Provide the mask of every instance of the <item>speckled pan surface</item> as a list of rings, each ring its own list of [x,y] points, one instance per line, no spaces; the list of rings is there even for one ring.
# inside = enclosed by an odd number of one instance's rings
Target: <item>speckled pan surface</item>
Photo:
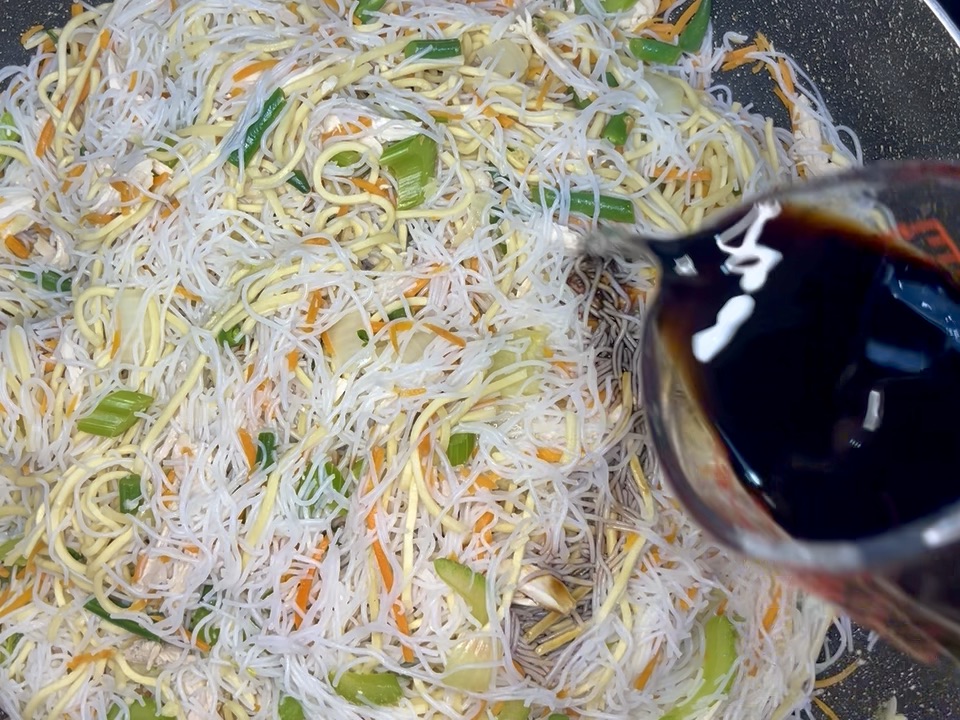
[[[837,121],[856,129],[863,144],[865,158],[938,157],[960,159],[960,38],[937,19],[937,12],[960,19],[960,0],[947,0],[938,6],[921,0],[714,0],[715,22],[720,32],[735,31],[750,35],[761,30],[779,48],[792,54],[818,83]],[[920,667],[881,644],[867,654],[866,632],[856,633],[859,656],[867,662],[843,683],[825,690],[823,696],[842,720],[870,720],[879,704],[895,693],[909,720],[960,720],[960,671]],[[22,30],[38,22],[54,28],[67,16],[70,0],[0,0],[0,66],[23,61],[24,55],[17,41]],[[741,102],[753,102],[759,110],[786,122],[783,110],[770,91],[765,74],[754,76],[746,68],[732,75],[729,82]]]

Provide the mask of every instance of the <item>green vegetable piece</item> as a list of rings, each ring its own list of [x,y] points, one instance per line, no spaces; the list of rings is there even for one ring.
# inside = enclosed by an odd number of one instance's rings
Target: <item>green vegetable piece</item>
[[[690,53],[697,52],[702,45],[709,25],[711,13],[711,0],[702,0],[701,4],[694,15],[680,35],[678,41],[678,45],[682,51]]]
[[[387,0],[359,0],[353,15],[363,24],[369,24],[373,19],[373,13],[380,10]]]
[[[569,720],[569,717],[567,715],[559,713],[551,713],[546,720]]]
[[[305,714],[301,704],[296,698],[286,695],[281,697],[278,705],[277,720],[305,720]]]
[[[3,654],[5,658],[11,658],[15,652],[16,648],[23,636],[21,633],[13,633],[4,640],[2,647]]]
[[[340,167],[347,167],[358,163],[362,157],[361,153],[357,151],[348,150],[346,151],[342,151],[332,156],[331,161]]]
[[[295,170],[287,180],[288,185],[289,184],[302,193],[305,194],[309,193],[311,189],[310,185],[304,173],[299,170]]]
[[[635,214],[633,201],[628,198],[600,194],[598,209],[594,194],[588,191],[570,192],[570,212],[593,218],[595,214],[601,219],[615,222],[630,223],[635,222]],[[531,197],[538,198],[549,207],[553,205],[557,197],[556,191],[536,185],[531,185]]]
[[[729,672],[737,658],[737,635],[736,630],[730,620],[724,616],[714,615],[705,622],[704,633],[703,680],[698,690],[684,703],[674,708],[660,719],[663,720],[684,720],[695,716],[697,706],[703,698],[712,695],[717,692],[720,683]]]
[[[25,557],[19,556],[12,558],[8,561],[6,560],[7,556],[14,548],[18,544],[24,539],[22,535],[8,539],[0,544],[0,565],[23,567],[26,565],[27,561]]]
[[[679,46],[670,44],[653,38],[631,38],[627,44],[631,54],[637,59],[643,62],[654,64],[672,65],[677,63],[683,51]]]
[[[106,621],[131,633],[152,641],[159,642],[164,642],[161,638],[138,623],[128,619],[115,617],[106,611],[94,596],[84,604],[84,608]],[[118,605],[123,605],[115,600]]]
[[[191,613],[185,624],[186,629],[191,633],[195,633],[200,626],[199,635],[200,639],[210,645],[215,644],[219,638],[220,631],[218,627],[210,623],[203,624],[201,628],[201,622],[207,617],[212,614],[213,610],[209,605],[202,605]],[[208,583],[202,586],[200,594],[200,601],[204,603],[214,587]]]
[[[88,559],[81,553],[77,550],[68,546],[67,546],[66,550],[71,557],[78,562],[86,564]]]
[[[624,12],[632,8],[636,5],[637,0],[601,0],[601,5],[606,12],[611,13],[617,13]]]
[[[320,506],[321,490],[325,480],[329,482],[329,487],[344,497],[348,497],[345,478],[337,466],[332,461],[327,461],[322,467],[322,471],[311,464],[307,466],[297,486],[297,493],[300,498],[306,500],[313,498],[314,502],[309,508],[309,514],[315,517]],[[325,505],[326,509],[331,511],[335,509],[338,504],[335,499],[330,501]],[[346,509],[342,508],[340,512],[341,515],[346,513]]]
[[[17,142],[22,138],[17,129],[13,116],[9,111],[4,111],[0,116],[0,142]]]
[[[362,329],[357,331],[357,336],[361,341],[363,346],[365,346],[369,343],[370,339],[369,335],[366,330]]]
[[[161,714],[154,698],[142,698],[140,702],[131,702],[128,706],[129,716],[130,720],[151,720],[157,718],[166,718],[173,717]],[[107,720],[115,720],[120,714],[120,706],[114,705],[107,714]]]
[[[118,491],[120,511],[124,513],[135,513],[139,508],[142,502],[141,476],[137,474],[130,474],[119,479],[118,484]]]
[[[486,601],[486,580],[484,576],[457,562],[446,558],[436,558],[434,562],[434,567],[437,574],[449,587],[463,599],[472,614],[481,625],[485,625],[489,619]]]
[[[615,88],[619,87],[619,84],[612,72],[605,72],[605,81],[609,88]]]
[[[387,320],[389,321],[401,319],[408,317],[407,310],[404,306],[390,311],[387,315]]]
[[[77,427],[80,431],[104,437],[116,437],[122,434],[132,427],[139,419],[135,413],[145,411],[152,403],[153,399],[150,395],[128,390],[118,390],[110,393],[101,400],[91,414],[78,420]]]
[[[421,204],[425,200],[427,183],[435,177],[438,150],[436,141],[424,135],[418,134],[411,137],[386,145],[379,162],[394,176],[398,187],[397,194],[397,210],[411,209]]]
[[[459,39],[428,39],[424,40],[414,40],[408,43],[404,49],[405,58],[420,56],[420,59],[435,60],[453,58],[462,54],[462,47]]]
[[[617,147],[623,146],[626,142],[629,134],[628,124],[629,116],[627,113],[621,113],[610,117],[601,132],[601,137]]]
[[[338,695],[355,704],[361,704],[383,706],[395,705],[403,698],[403,691],[396,675],[387,672],[377,673],[365,673],[350,671],[346,671],[340,677],[338,681],[334,683],[334,689]]]
[[[217,336],[218,343],[234,348],[242,344],[244,337],[241,329],[241,325],[237,324],[231,328],[220,330]]]
[[[576,93],[572,86],[567,86],[567,93],[571,95],[573,104],[576,108],[581,110],[584,109],[590,105],[592,101],[588,98],[580,98]]]
[[[255,460],[257,466],[265,470],[270,468],[275,464],[276,460],[277,438],[274,432],[265,431],[258,434],[256,453]]]
[[[52,270],[43,270],[39,277],[39,283],[41,288],[49,292],[60,292],[64,293],[72,291],[72,279],[57,272]],[[31,271],[20,271],[20,276],[29,281],[34,282],[38,282],[38,277],[36,273]]]
[[[528,720],[530,712],[530,708],[526,706],[522,700],[510,700],[504,702],[500,710],[496,715],[496,720]]]
[[[244,137],[240,150],[234,150],[228,157],[228,161],[235,166],[240,166],[240,152],[242,152],[243,164],[248,165],[259,148],[265,134],[278,118],[286,103],[286,99],[282,89],[277,88],[268,98],[264,104],[259,115],[248,128]]]
[[[446,451],[447,457],[453,467],[465,464],[471,457],[475,449],[478,437],[476,433],[455,433],[450,436]]]

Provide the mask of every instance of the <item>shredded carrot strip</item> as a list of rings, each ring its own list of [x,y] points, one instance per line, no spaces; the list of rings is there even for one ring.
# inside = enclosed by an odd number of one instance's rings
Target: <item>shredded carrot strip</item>
[[[298,350],[292,350],[286,355],[288,370],[291,372],[295,371],[300,359],[300,354]]]
[[[692,601],[697,597],[698,593],[698,588],[692,587],[687,589],[686,594],[687,598]],[[681,598],[678,603],[681,610],[685,611],[689,611],[691,607],[690,603],[685,599]]]
[[[296,611],[293,622],[294,629],[298,629],[306,615],[309,598],[318,570],[317,564],[311,564],[308,568],[303,578],[298,582],[295,600],[295,607]],[[327,537],[323,536],[316,550],[313,555],[313,560],[317,563],[322,561],[329,545],[329,541]]]
[[[15,256],[20,259],[26,259],[30,257],[31,252],[29,247],[21,240],[15,236],[9,235],[4,239],[4,243],[7,249]]]
[[[361,116],[354,122],[345,123],[332,130],[325,132],[321,134],[321,142],[325,142],[330,139],[339,136],[356,134],[372,126],[372,119],[365,116]]]
[[[29,588],[22,593],[7,604],[0,610],[0,617],[3,617],[23,607],[29,603],[32,597],[32,589]]]
[[[683,12],[674,25],[675,34],[678,35],[682,32],[698,10],[701,4],[702,0],[694,0]]]
[[[147,601],[142,598],[135,601],[129,606],[128,610],[132,612],[139,612],[147,607]]]
[[[51,145],[54,134],[55,127],[52,118],[47,118],[41,130],[37,143],[35,151],[36,157],[42,157],[47,151]]]
[[[755,44],[751,44],[737,49],[727,53],[720,70],[727,71],[755,62],[755,58],[747,57],[753,53],[760,52],[760,48]]]
[[[716,614],[721,616],[724,615],[728,604],[728,601],[726,597],[724,597],[719,604],[716,609]]]
[[[825,689],[836,685],[842,682],[857,670],[861,666],[862,662],[858,659],[852,662],[839,672],[829,677],[817,680],[814,685],[815,689]]]
[[[29,40],[37,33],[43,30],[43,25],[35,25],[28,28],[21,34],[20,39],[21,45],[26,45]]]
[[[783,88],[787,94],[795,94],[795,87],[792,73],[786,62],[782,57],[778,61],[778,65],[783,83]]]
[[[181,628],[181,633],[188,641],[193,643],[201,652],[208,653],[212,647],[197,634],[191,633],[184,628]]]
[[[829,720],[839,720],[839,718],[835,712],[823,701],[819,697],[814,697],[813,701]]]
[[[256,446],[249,432],[244,428],[238,429],[238,438],[249,468],[253,469],[256,463]]]
[[[310,300],[305,317],[305,321],[306,325],[311,326],[315,323],[323,303],[323,297],[321,289],[310,292]]]
[[[410,288],[403,293],[404,297],[409,298],[416,296],[429,284],[431,278],[427,277],[428,278],[420,278],[416,280]]]
[[[93,212],[95,213],[89,213],[81,217],[83,221],[92,225],[105,225],[114,220],[118,215],[111,213]]]
[[[491,472],[481,472],[474,481],[474,485],[484,489],[491,490],[497,488],[498,484],[499,476]]]
[[[762,621],[762,625],[765,631],[769,632],[773,626],[779,613],[781,594],[781,589],[779,585],[775,585],[771,597],[771,601],[769,606],[765,613]]]
[[[389,200],[390,196],[386,189],[377,184],[371,182],[362,178],[350,178],[351,182],[359,189],[364,191],[384,198]]]
[[[71,671],[82,665],[108,659],[116,653],[115,649],[108,648],[92,653],[85,653],[79,654],[70,659],[66,664],[66,670]]]
[[[179,201],[175,198],[170,200],[169,204],[163,207],[159,212],[159,216],[164,219],[169,217],[176,209],[180,207]]]
[[[111,34],[109,30],[102,30],[100,34],[98,39],[99,49],[103,50],[107,48],[110,42]]]
[[[384,321],[371,321],[371,329],[373,333],[377,333],[383,329],[388,323]]]
[[[462,338],[451,332],[443,328],[430,323],[424,323],[425,327],[435,333],[435,334],[453,344],[462,348],[466,347],[466,341]]]
[[[233,81],[238,82],[255,74],[261,72],[271,69],[278,63],[278,59],[267,59],[253,62],[237,70],[233,75]]]
[[[652,675],[660,658],[661,652],[659,649],[650,660],[646,664],[634,682],[634,688],[640,691],[644,690]]]
[[[537,457],[542,460],[552,463],[558,463],[562,461],[564,457],[564,453],[561,451],[556,449],[544,447],[539,447],[537,450]]]
[[[322,331],[320,337],[322,346],[328,355],[333,355],[335,351],[330,337],[328,331]]]
[[[774,93],[789,112],[792,121],[794,120],[793,116],[794,106],[792,102],[788,98],[780,87],[774,87],[773,90]]]
[[[406,331],[413,327],[412,321],[406,320],[403,320],[394,322],[389,325],[389,334],[391,343],[395,351],[399,353],[398,333]]]
[[[178,284],[174,290],[174,294],[193,302],[199,302],[203,299],[200,296],[187,289],[183,285]]]
[[[422,395],[426,393],[426,388],[420,387],[415,388],[401,389],[397,391],[397,396],[403,398],[410,397],[414,397]]]
[[[549,73],[546,78],[542,81],[541,86],[534,103],[535,110],[542,111],[546,98],[551,90],[553,83],[553,76]]]
[[[88,97],[91,89],[89,77],[88,77],[81,88],[77,98],[76,106],[80,106]]]
[[[81,3],[71,3],[71,17],[75,17],[83,13],[83,7]]]
[[[515,119],[507,115],[503,114],[497,114],[496,118],[504,130],[514,127],[518,123]]]
[[[654,171],[655,176],[669,181],[684,180],[689,180],[692,182],[709,182],[712,178],[712,171],[708,168],[700,168],[690,171],[682,171],[674,167],[669,168],[657,167]]]

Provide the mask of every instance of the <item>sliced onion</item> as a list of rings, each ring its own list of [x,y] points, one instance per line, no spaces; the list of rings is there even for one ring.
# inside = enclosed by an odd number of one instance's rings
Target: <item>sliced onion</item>
[[[475,63],[480,64],[490,58],[494,60],[490,67],[491,71],[506,77],[512,76],[516,74],[523,75],[528,71],[528,60],[516,42],[502,39],[479,48],[474,54]]]
[[[668,114],[679,112],[683,108],[684,92],[679,80],[654,72],[650,72],[643,77],[651,86],[656,96],[658,102],[657,107],[658,111]]]
[[[482,692],[488,690],[493,679],[494,667],[501,655],[499,645],[494,638],[483,636],[475,636],[466,639],[457,644],[448,655],[444,680],[448,685],[470,692]]]
[[[364,342],[358,334],[358,331],[365,330],[365,326],[362,315],[357,311],[351,311],[331,327],[327,332],[332,354],[331,361],[333,371],[337,371],[363,348]]]

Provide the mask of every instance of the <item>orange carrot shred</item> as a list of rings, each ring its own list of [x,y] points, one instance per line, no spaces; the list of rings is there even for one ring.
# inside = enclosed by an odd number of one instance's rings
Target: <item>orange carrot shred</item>
[[[652,675],[660,658],[661,652],[659,649],[650,660],[646,664],[634,682],[634,688],[640,691],[644,690]]]
[[[439,326],[429,323],[424,323],[424,327],[430,330],[440,337],[457,346],[462,348],[466,347],[466,341],[462,338],[451,332]]]
[[[238,429],[238,438],[243,452],[249,468],[252,470],[256,463],[256,445],[250,433],[244,428]]]
[[[770,632],[777,618],[780,609],[781,589],[779,585],[775,585],[772,594],[770,604],[763,617],[762,624],[765,631]]]
[[[174,289],[175,294],[188,300],[194,302],[199,302],[203,299],[198,295],[189,290],[182,285],[178,284]]]
[[[42,157],[48,150],[52,142],[55,128],[52,118],[48,117],[41,130],[36,147],[35,153],[37,157]]]
[[[82,14],[84,8],[82,4],[76,2],[71,4],[71,17],[75,17]]]
[[[309,598],[318,570],[317,564],[311,564],[308,568],[303,578],[298,582],[295,600],[295,613],[293,621],[294,629],[298,629],[306,615]],[[322,561],[329,545],[329,541],[327,537],[323,536],[316,550],[313,555],[313,560],[317,563]]]
[[[108,659],[114,655],[116,651],[112,647],[92,653],[85,653],[79,654],[70,659],[66,664],[66,670],[71,671],[82,665]]]
[[[300,359],[300,354],[298,350],[291,350],[287,355],[287,362],[288,370],[291,372],[295,371]]]
[[[403,293],[404,297],[410,298],[419,294],[430,282],[430,277],[426,278],[419,278]]]
[[[384,198],[389,200],[390,196],[387,190],[376,184],[362,178],[350,178],[351,182],[359,189],[364,191]]]
[[[564,453],[557,449],[542,447],[537,448],[537,457],[542,460],[552,463],[558,463],[562,461],[564,457]]]
[[[21,240],[15,236],[9,235],[4,239],[4,243],[7,249],[15,256],[20,259],[26,259],[30,257],[31,251],[29,247]]]
[[[311,326],[314,324],[317,318],[323,302],[323,297],[321,289],[310,292],[310,300],[305,317],[305,321],[306,325]]]
[[[390,324],[388,329],[390,340],[395,352],[399,352],[399,346],[398,333],[406,331],[413,327],[412,321],[406,320],[400,320]]]
[[[32,589],[29,588],[0,609],[0,617],[3,617],[23,607],[29,603],[32,597]]]

